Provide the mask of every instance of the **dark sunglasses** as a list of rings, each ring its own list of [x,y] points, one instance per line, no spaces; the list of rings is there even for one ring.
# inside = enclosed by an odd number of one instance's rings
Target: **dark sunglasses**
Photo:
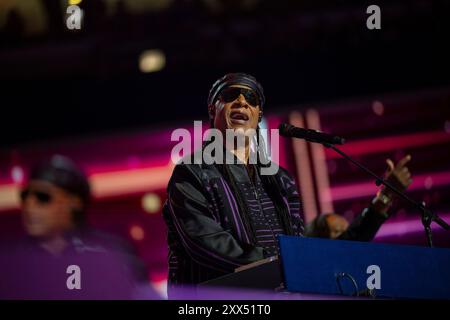
[[[221,92],[220,95],[221,100],[227,103],[233,102],[234,101],[242,94],[247,102],[251,105],[255,107],[259,105],[259,100],[257,96],[254,91],[251,90],[246,88],[232,87],[228,87]]]
[[[41,191],[26,189],[25,189],[20,192],[20,197],[22,201],[25,201],[28,196],[32,195],[36,196],[35,197],[40,203],[45,204],[51,202],[52,198],[52,197],[49,193]]]

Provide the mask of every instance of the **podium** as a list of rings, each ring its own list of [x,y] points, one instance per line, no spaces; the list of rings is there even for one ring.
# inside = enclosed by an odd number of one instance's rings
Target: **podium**
[[[279,242],[281,255],[278,259],[273,257],[236,269],[234,273],[200,284],[201,288],[216,287],[222,287],[248,289],[261,289],[275,292],[280,291],[317,295],[314,297],[331,296],[393,298],[438,299],[450,299],[450,249],[420,247],[416,246],[384,244],[287,236],[280,235]]]
[[[450,299],[450,249],[421,247],[417,246],[382,244],[351,241],[293,237],[294,236],[280,236],[279,241],[284,279],[288,291],[295,292],[311,292],[329,294],[342,294],[351,295],[366,294],[371,288],[373,296],[385,298]]]

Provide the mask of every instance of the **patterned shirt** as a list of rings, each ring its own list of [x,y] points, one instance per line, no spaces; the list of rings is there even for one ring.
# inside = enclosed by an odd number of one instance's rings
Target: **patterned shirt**
[[[277,235],[282,234],[283,230],[275,209],[273,202],[264,188],[262,183],[258,175],[256,175],[254,183],[250,186],[244,183],[240,183],[241,190],[242,190],[246,199],[249,210],[250,220],[256,237],[257,245],[264,249],[264,256],[266,257],[278,255],[278,251]]]

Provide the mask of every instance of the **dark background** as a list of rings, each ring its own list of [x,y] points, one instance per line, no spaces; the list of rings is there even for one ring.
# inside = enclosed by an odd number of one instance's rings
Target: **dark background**
[[[266,89],[268,110],[288,105],[402,91],[410,91],[449,84],[448,16],[450,5],[448,1],[376,1],[381,10],[381,30],[367,30],[366,25],[368,1],[249,1],[250,6],[241,1],[173,1],[164,9],[130,11],[128,1],[117,2],[111,15],[110,2],[90,0],[79,4],[86,13],[82,31],[69,31],[65,27],[64,1],[34,0],[45,12],[45,31],[26,33],[26,15],[15,9],[9,9],[0,34],[1,146],[12,146],[26,142],[149,126],[180,120],[205,116],[207,93],[213,81],[227,72],[242,71],[254,74]],[[160,72],[144,74],[139,71],[138,60],[140,52],[157,47],[166,54],[167,66]]]

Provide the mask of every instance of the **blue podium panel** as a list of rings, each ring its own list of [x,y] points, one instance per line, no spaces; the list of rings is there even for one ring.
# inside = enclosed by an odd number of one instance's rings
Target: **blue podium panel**
[[[444,299],[450,299],[450,249],[420,247],[416,246],[396,245],[350,241],[295,237],[281,235],[279,238],[284,279],[288,291],[295,292],[305,292],[329,294],[350,294],[367,289],[373,289],[377,297]]]

